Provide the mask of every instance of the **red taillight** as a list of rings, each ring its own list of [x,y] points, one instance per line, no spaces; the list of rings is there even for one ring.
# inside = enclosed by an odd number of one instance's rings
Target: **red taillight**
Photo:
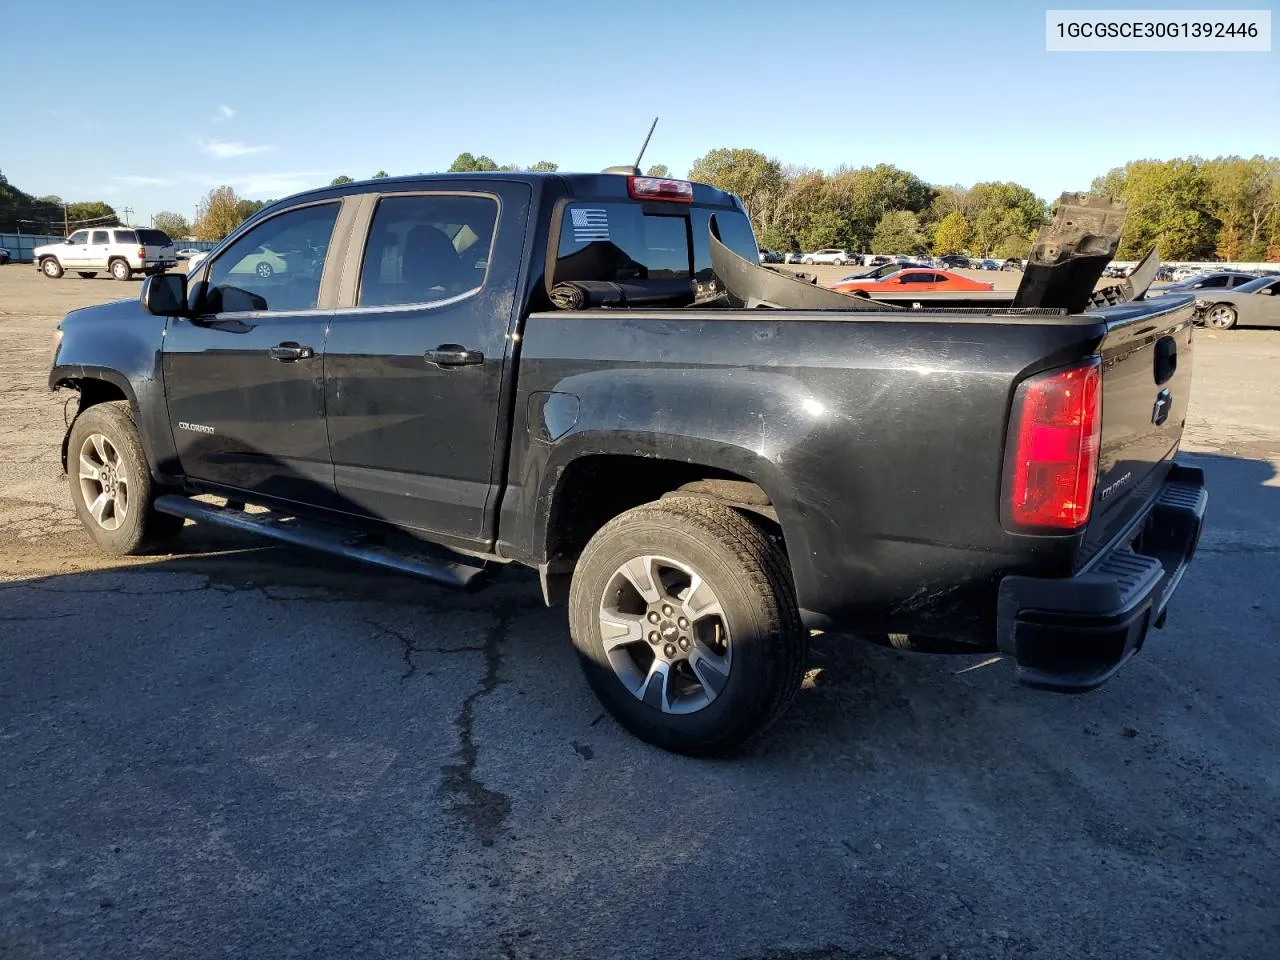
[[[1008,518],[1018,528],[1076,529],[1086,523],[1090,515],[1098,465],[1101,428],[1102,382],[1100,364],[1096,359],[1088,364],[1032,377],[1019,385],[1013,408],[1007,487],[1009,493]]]
[[[633,176],[628,178],[629,195],[633,199],[659,200],[688,203],[693,202],[693,187],[691,182],[662,178]]]
[[[146,254],[145,248],[141,247],[137,250],[137,255],[139,259],[145,260]]]

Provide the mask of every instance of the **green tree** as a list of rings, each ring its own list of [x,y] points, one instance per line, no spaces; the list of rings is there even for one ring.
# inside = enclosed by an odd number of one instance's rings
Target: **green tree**
[[[1045,203],[1028,188],[1013,182],[978,183],[968,192],[972,208],[970,222],[972,233],[970,249],[976,254],[986,256],[992,254],[997,246],[1007,241],[1021,240],[1048,221],[1048,210]]]
[[[838,169],[827,177],[825,204],[849,224],[842,244],[860,252],[867,250],[877,227],[888,212],[905,211],[917,214],[926,209],[934,198],[934,189],[915,175],[887,163],[853,170],[845,168]]]
[[[476,156],[468,152],[458,154],[447,172],[484,172],[497,170],[498,166],[491,158],[485,155]]]
[[[528,168],[530,172],[557,172],[559,168],[557,163],[550,161],[541,160],[536,162]]]
[[[945,216],[939,223],[934,233],[933,248],[933,254],[938,255],[957,254],[962,253],[967,249],[970,233],[970,224],[963,214],[957,211],[953,211]]]
[[[336,186],[354,182],[352,177],[345,175],[339,175],[331,181],[330,186]]]
[[[101,224],[109,223],[113,221],[118,222],[118,213],[108,204],[101,201],[81,202],[68,204],[66,214],[69,221],[73,224],[94,221]]]
[[[191,226],[187,218],[178,213],[171,211],[161,211],[155,215],[153,220],[155,228],[161,230],[173,239],[181,239],[191,234]]]
[[[248,219],[270,203],[275,201],[269,201],[242,199],[237,199],[235,206],[235,212],[237,217],[239,217],[239,222],[243,222]]]
[[[1205,207],[1210,193],[1209,184],[1202,164],[1194,158],[1182,158],[1167,161],[1151,160],[1134,161],[1095,180],[1092,191],[1102,196],[1123,198],[1127,203],[1127,214],[1123,236],[1117,255],[1118,259],[1138,259],[1153,246],[1158,246],[1162,258],[1169,260],[1197,260],[1208,256],[1214,249],[1220,224]]]
[[[390,177],[389,176],[388,172],[384,169],[373,174],[372,179],[378,179]]]
[[[224,185],[210,190],[200,205],[194,231],[197,238],[201,240],[217,241],[222,239],[244,221],[242,202],[232,187]]]
[[[62,205],[63,201],[61,197],[56,195],[49,195],[38,198],[39,203],[53,204],[58,206]]]
[[[786,181],[780,163],[755,150],[740,148],[719,148],[711,151],[694,162],[689,173],[689,179],[711,185],[734,194],[744,202],[757,236],[763,236],[767,231],[765,227],[772,217],[774,205],[781,199],[786,187]]]
[[[927,238],[920,226],[920,222],[916,213],[905,210],[893,210],[885,213],[877,224],[871,240],[871,252],[878,254],[912,254],[922,252],[927,246]]]
[[[669,168],[664,164],[653,164],[646,170],[645,175],[651,177],[662,178],[666,178],[670,176]]]
[[[1202,166],[1209,188],[1207,210],[1220,224],[1217,239],[1217,254],[1227,260],[1261,260],[1266,254],[1269,219],[1280,203],[1280,159],[1257,156],[1246,159],[1234,155],[1209,161]]]

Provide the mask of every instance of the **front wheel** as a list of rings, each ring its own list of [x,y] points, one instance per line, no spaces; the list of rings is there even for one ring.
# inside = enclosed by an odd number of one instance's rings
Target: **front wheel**
[[[41,265],[42,272],[49,278],[54,279],[62,278],[64,272],[62,267],[56,258],[50,257],[44,260]]]
[[[1236,310],[1228,304],[1216,304],[1210,309],[1205,318],[1205,322],[1210,326],[1217,329],[1226,330],[1233,328],[1237,324],[1238,316]]]
[[[802,264],[807,265],[812,265],[816,262],[811,258],[805,258],[802,260]]]
[[[116,555],[141,554],[164,546],[175,538],[183,525],[183,519],[156,512],[153,506],[156,493],[141,442],[127,402],[115,401],[92,406],[77,417],[72,426],[68,442],[68,471],[73,506],[82,524],[95,544],[106,553]]]
[[[126,281],[131,279],[132,271],[129,265],[126,261],[117,259],[113,261],[110,267],[110,272],[113,278],[119,281]]]
[[[667,750],[698,757],[726,753],[769,726],[785,710],[801,684],[807,652],[807,634],[801,623],[787,561],[780,547],[737,511],[714,501],[689,497],[667,499],[630,510],[606,524],[589,542],[578,563],[570,590],[570,631],[588,683],[612,716],[636,737]]]

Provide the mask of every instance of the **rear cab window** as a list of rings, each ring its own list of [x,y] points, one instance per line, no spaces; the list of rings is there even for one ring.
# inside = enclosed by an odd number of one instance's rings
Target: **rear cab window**
[[[712,276],[709,238],[710,220],[714,214],[721,242],[745,259],[757,264],[760,251],[748,220],[741,210],[672,203],[574,200],[563,211],[552,283],[571,281],[601,281],[628,283],[646,280],[709,280]]]
[[[138,243],[138,236],[136,232],[132,230],[115,230],[114,235],[115,244],[123,244],[134,245]]]
[[[141,228],[136,231],[138,241],[145,245],[154,246],[168,246],[172,245],[173,241],[167,234],[160,230],[145,228]]]

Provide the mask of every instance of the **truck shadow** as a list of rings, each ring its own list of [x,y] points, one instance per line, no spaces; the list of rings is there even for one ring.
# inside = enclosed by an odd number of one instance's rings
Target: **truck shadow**
[[[434,631],[448,629],[449,614],[490,614],[497,607],[520,611],[504,631],[505,681],[518,684],[535,701],[545,696],[549,724],[563,712],[565,739],[582,732],[576,728],[584,709],[599,713],[578,674],[570,646],[564,610],[544,608],[535,574],[518,566],[500,569],[480,593],[464,594],[405,576],[299,548],[266,542],[218,528],[187,524],[180,543],[185,553],[109,569],[13,581],[0,588],[0,616],[30,630],[41,620],[70,616],[62,605],[67,595],[104,592],[121,616],[145,619],[148,594],[121,587],[122,578],[142,572],[199,576],[232,596],[239,590],[258,590],[270,597],[313,596],[330,603],[378,606],[392,619]],[[1046,715],[1074,700],[1014,686],[1011,665],[990,654],[946,655],[903,652],[880,647],[854,636],[824,635],[813,638],[806,682],[785,718],[747,750],[747,756],[844,755],[870,744],[924,751],[976,715],[995,710]],[[1212,498],[1201,554],[1180,591],[1194,592],[1198,576],[1223,553],[1250,550],[1249,530],[1275,541],[1280,508],[1276,469],[1268,461],[1216,454],[1184,454],[1179,460],[1206,469]],[[20,617],[8,616],[6,597],[24,586],[54,594],[43,612],[23,608]],[[1170,620],[1180,634],[1196,634],[1206,624],[1188,619],[1178,597]],[[1275,552],[1259,555],[1258,583],[1280,580]],[[1154,634],[1149,648],[1156,656],[1169,630]],[[375,641],[396,649],[402,640],[388,634]],[[253,633],[253,623],[236,623],[235,631]],[[74,644],[75,629],[58,632]],[[555,702],[569,690],[577,690],[577,697]],[[224,616],[236,619],[234,600]]]

